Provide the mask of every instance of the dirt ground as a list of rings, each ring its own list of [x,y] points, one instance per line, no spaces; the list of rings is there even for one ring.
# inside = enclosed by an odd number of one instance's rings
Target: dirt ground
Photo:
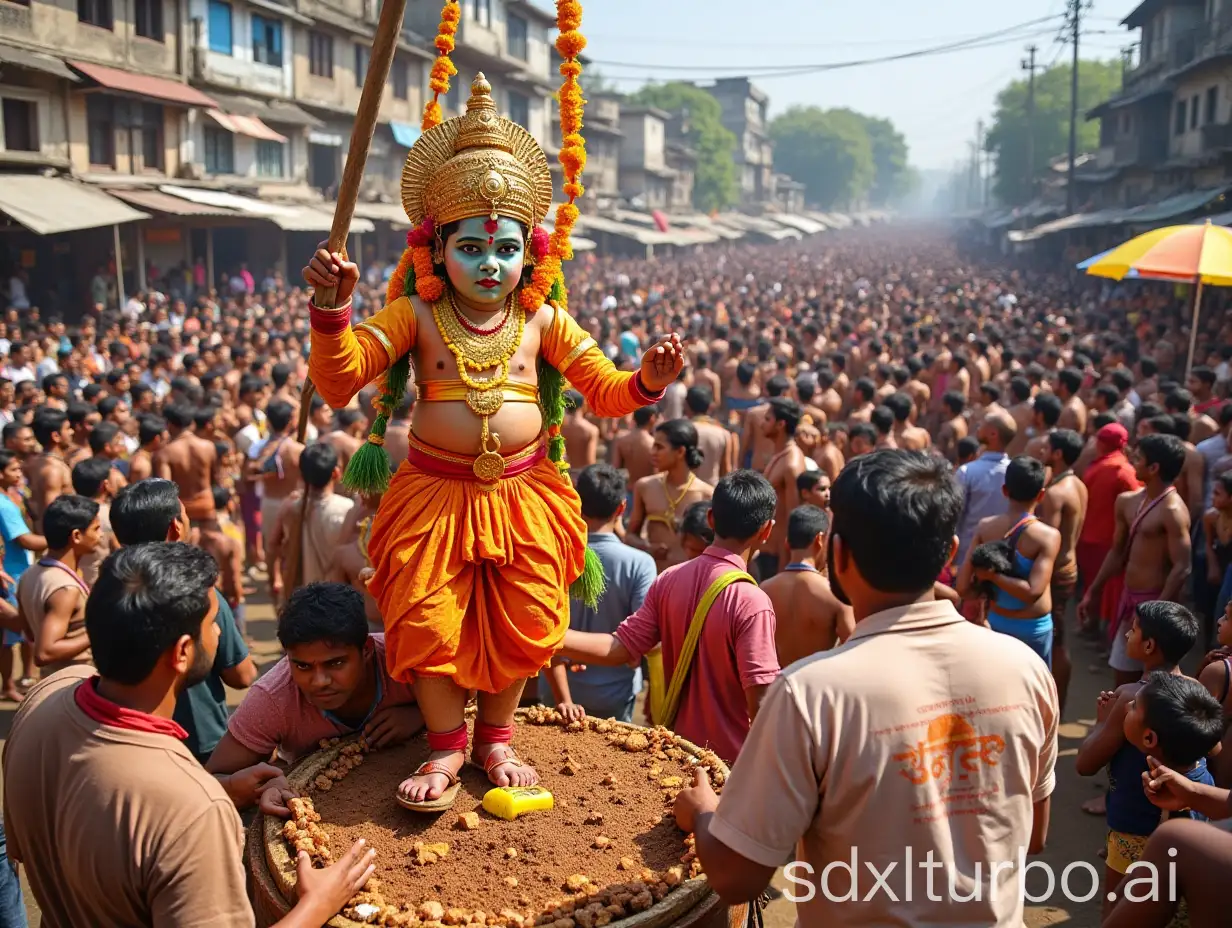
[[[1095,700],[1101,688],[1110,685],[1109,672],[1091,646],[1077,642],[1068,706],[1060,732],[1060,750],[1048,845],[1042,857],[1058,874],[1067,864],[1080,860],[1090,861],[1102,874],[1103,865],[1097,854],[1103,844],[1103,820],[1081,813],[1080,804],[1098,793],[1105,780],[1080,778],[1074,771],[1072,759],[1094,720]],[[275,637],[275,614],[264,594],[250,588],[246,612],[253,656],[263,671],[277,660],[281,653]],[[1068,928],[1099,928],[1099,896],[1084,904],[1067,903],[1059,895],[1053,904],[1027,905],[1026,928],[1064,925]],[[791,928],[795,920],[795,905],[781,897],[774,900],[765,912],[766,928]],[[16,707],[12,703],[0,702],[0,748],[8,733]],[[38,909],[23,879],[31,926],[39,925]],[[780,873],[774,884],[781,889],[788,885]],[[237,704],[241,694],[229,691],[229,702]]]

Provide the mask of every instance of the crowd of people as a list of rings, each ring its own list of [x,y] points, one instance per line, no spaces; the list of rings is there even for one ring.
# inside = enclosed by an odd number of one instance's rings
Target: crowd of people
[[[704,777],[677,797],[677,822],[693,833],[712,887],[732,903],[755,897],[794,850],[819,871],[858,843],[866,860],[900,860],[903,846],[938,849],[967,895],[981,880],[978,864],[1043,848],[1077,638],[1104,648],[1109,671],[1097,718],[1075,761],[1084,776],[1108,769],[1108,794],[1086,810],[1107,817],[1105,925],[1165,925],[1174,908],[1116,895],[1133,863],[1175,857],[1193,925],[1221,924],[1216,875],[1232,875],[1232,836],[1197,820],[1229,818],[1232,759],[1221,751],[1232,691],[1232,313],[1205,314],[1190,371],[1187,293],[1143,282],[1094,284],[973,250],[939,228],[888,227],[653,261],[591,257],[570,267],[570,311],[619,369],[635,370],[646,347],[679,332],[688,364],[660,400],[623,420],[597,419],[573,390],[561,434],[606,592],[595,608],[574,602],[564,647],[529,692],[562,712],[666,725],[734,766],[720,801]],[[244,267],[221,294],[185,270],[170,293],[144,293],[67,321],[11,305],[0,324],[0,535],[4,541],[0,698],[21,704],[4,752],[4,829],[48,925],[251,924],[239,841],[239,810],[287,815],[286,768],[325,737],[361,731],[375,748],[405,742],[424,726],[411,688],[388,674],[379,608],[367,592],[367,539],[380,496],[353,494],[340,480],[375,416],[373,387],[337,411],[306,391],[309,292],[273,270],[258,285]],[[372,872],[359,845],[323,871],[299,860],[300,904],[284,924],[323,924]],[[275,603],[283,658],[258,678],[246,629],[245,599],[256,594]],[[802,924],[886,924],[888,899],[835,904],[819,897],[799,906]],[[1023,908],[1016,881],[1001,881],[970,907],[969,923],[1019,925]],[[382,440],[395,466],[406,458],[417,406],[413,389],[391,414]],[[354,321],[379,309],[390,268],[378,260],[361,269]],[[0,926],[26,924],[16,881],[0,879]],[[656,703],[656,682],[682,661],[694,667],[678,700]],[[927,924],[945,917],[919,880],[909,922]],[[132,869],[137,847],[149,852],[150,871]],[[248,691],[231,714],[226,687]],[[1180,667],[1202,654],[1192,679]]]

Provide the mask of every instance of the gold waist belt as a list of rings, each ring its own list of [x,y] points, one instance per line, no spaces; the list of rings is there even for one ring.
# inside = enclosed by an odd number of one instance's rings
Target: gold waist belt
[[[427,402],[447,402],[452,401],[469,402],[468,395],[472,392],[462,380],[430,380],[416,383],[418,399]],[[539,399],[539,390],[537,385],[509,380],[498,392],[504,402],[518,402],[537,403]]]

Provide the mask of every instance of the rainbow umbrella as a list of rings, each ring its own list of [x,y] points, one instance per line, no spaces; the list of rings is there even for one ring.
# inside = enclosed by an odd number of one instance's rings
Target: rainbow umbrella
[[[1159,228],[1140,235],[1092,260],[1084,270],[1090,275],[1120,280],[1136,272],[1138,277],[1196,284],[1186,371],[1187,376],[1193,365],[1203,286],[1232,286],[1232,230],[1208,222]]]

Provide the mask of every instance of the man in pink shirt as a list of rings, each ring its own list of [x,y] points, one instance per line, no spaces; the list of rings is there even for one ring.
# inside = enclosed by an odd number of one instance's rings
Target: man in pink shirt
[[[362,595],[345,584],[320,582],[302,587],[293,593],[279,617],[277,635],[287,655],[255,683],[228,723],[228,730],[210,757],[207,770],[224,781],[268,760],[275,753],[289,764],[317,747],[320,740],[362,732],[372,747],[384,747],[407,741],[424,726],[410,686],[392,679],[386,669],[384,635],[369,633]],[[280,778],[262,784],[259,798],[263,812],[285,815],[285,781]]]
[[[699,557],[670,568],[654,580],[641,607],[611,634],[567,631],[562,655],[580,662],[614,666],[637,661],[661,643],[665,680],[671,681],[696,607],[713,583],[728,572],[745,572],[751,555],[770,537],[777,500],[773,488],[760,473],[744,469],[724,476],[715,487],[708,520],[716,539]],[[672,729],[683,738],[709,748],[730,765],[737,757],[766,689],[779,674],[775,637],[775,615],[769,597],[750,582],[733,582],[720,593],[708,612]]]

